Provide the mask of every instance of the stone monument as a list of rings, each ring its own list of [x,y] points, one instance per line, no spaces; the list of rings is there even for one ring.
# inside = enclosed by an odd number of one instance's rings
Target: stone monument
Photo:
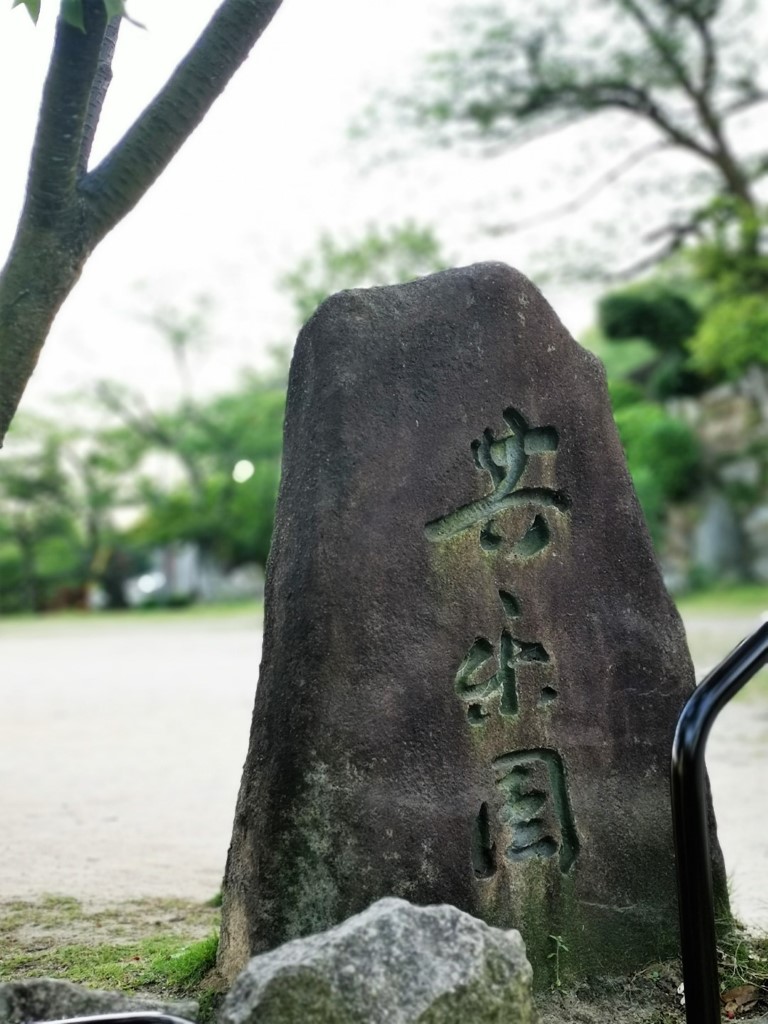
[[[539,985],[567,977],[634,971],[653,958],[677,952],[677,916],[667,768],[676,717],[695,683],[681,623],[663,585],[613,422],[600,362],[572,340],[534,285],[503,264],[489,263],[438,274],[406,285],[337,294],[322,305],[299,336],[290,378],[282,480],[268,574],[264,650],[251,735],[226,873],[220,966],[232,978],[248,957],[296,937],[328,928],[387,895],[422,904],[449,903],[501,928],[520,929]]]

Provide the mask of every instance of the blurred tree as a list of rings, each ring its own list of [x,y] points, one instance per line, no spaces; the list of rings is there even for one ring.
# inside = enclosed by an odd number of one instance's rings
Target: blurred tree
[[[662,352],[680,354],[685,353],[685,344],[695,331],[700,318],[700,313],[685,294],[657,281],[646,281],[627,288],[608,293],[598,302],[598,324],[608,339],[620,341],[641,338],[649,341]]]
[[[648,342],[656,352],[655,358],[637,368],[630,376],[645,385],[649,398],[662,399],[677,394],[697,394],[705,385],[704,379],[689,366],[688,343],[695,333],[701,318],[701,313],[682,286],[671,285],[656,279],[650,279],[607,294],[598,301],[598,326],[607,340],[614,342],[628,343],[641,339]]]
[[[59,440],[50,434],[41,441],[29,444],[21,454],[5,460],[0,478],[0,548],[3,552],[3,574],[0,592],[0,607],[30,611],[39,610],[44,604],[46,582],[53,576],[77,574],[80,567],[80,554],[75,524],[70,509],[69,483],[61,467]]]
[[[316,252],[302,259],[293,270],[283,276],[280,285],[292,302],[297,326],[301,326],[312,314],[321,302],[331,294],[345,288],[364,287],[402,282],[446,268],[449,263],[432,228],[408,222],[388,228],[369,227],[360,237],[341,242],[326,233],[319,238]]]
[[[148,453],[160,438],[163,449],[177,455],[187,479],[166,482],[153,475],[144,477],[141,493],[145,513],[132,533],[133,541],[149,546],[159,546],[179,540],[193,541],[206,553],[214,556],[227,569],[252,560],[264,566],[269,550],[280,469],[285,390],[268,379],[250,375],[238,391],[195,406],[192,417],[188,404],[173,412],[153,417],[158,429],[146,435]]]
[[[686,154],[699,169],[691,179],[687,205],[653,226],[647,234],[641,265],[653,264],[680,248],[688,239],[706,234],[710,221],[727,205],[738,251],[747,257],[756,252],[763,213],[756,189],[768,172],[768,151],[763,133],[756,149],[733,144],[733,131],[742,115],[768,99],[764,74],[765,58],[756,48],[761,10],[749,0],[586,0],[573,4],[546,0],[523,8],[510,2],[456,9],[449,48],[430,54],[410,94],[398,98],[400,116],[433,145],[466,147],[484,154],[498,154],[542,135],[612,112],[624,115],[626,124],[639,129],[618,163],[604,172],[552,213],[569,212],[640,165],[670,150]],[[497,232],[521,225],[496,224]]]
[[[123,12],[123,0],[62,0],[52,55],[45,84],[31,159],[25,198],[15,239],[0,275],[0,446],[32,372],[56,314],[76,283],[90,254],[106,235],[139,201],[204,117],[270,21],[281,0],[223,0],[205,30],[156,97],[99,165],[89,169],[90,152],[111,78],[111,66]],[[40,0],[19,0],[35,19],[40,12]]]
[[[682,500],[692,495],[701,482],[702,458],[700,445],[693,431],[683,422],[667,413],[661,405],[645,401],[634,401],[632,396],[622,388],[612,391],[616,422],[627,459],[629,469],[653,539],[658,544],[661,539],[664,512],[669,502]]]
[[[768,298],[763,294],[738,295],[718,301],[710,308],[700,327],[690,342],[693,366],[713,380],[739,378],[752,364],[768,368]]]
[[[5,458],[0,476],[0,532],[7,561],[1,588],[4,592],[0,605],[3,610],[46,608],[52,603],[84,602],[87,584],[98,581],[106,589],[110,607],[125,607],[124,580],[136,570],[136,559],[121,549],[114,523],[114,513],[128,498],[125,473],[129,465],[122,446],[115,444],[114,432],[105,433],[73,427],[62,428],[51,420],[27,414],[16,424],[17,453]],[[21,601],[12,599],[13,592],[23,595]],[[116,571],[124,563],[125,572]]]
[[[180,400],[171,410],[154,410],[140,391],[115,381],[100,381],[95,388],[96,401],[118,424],[111,441],[131,467],[136,480],[136,502],[145,510],[139,525],[131,533],[132,540],[146,548],[182,541],[196,542],[202,553],[214,556],[228,569],[248,560],[266,564],[279,476],[285,385],[282,369],[247,374],[237,391],[204,401],[196,397],[192,370],[193,358],[212,344],[206,315],[211,302],[200,297],[191,311],[161,306],[147,317],[171,351],[178,374]],[[247,480],[238,481],[233,473],[238,464],[249,467]]]

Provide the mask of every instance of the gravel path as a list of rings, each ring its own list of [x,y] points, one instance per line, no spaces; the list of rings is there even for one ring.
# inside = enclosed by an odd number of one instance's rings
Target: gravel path
[[[241,767],[244,761],[261,649],[260,622],[251,614],[91,621],[53,620],[4,627],[0,637],[0,815],[0,896],[27,897],[48,891],[107,902],[150,896],[208,899],[220,889]]]
[[[207,900],[218,890],[223,870],[260,659],[261,636],[256,614],[242,613],[90,620],[54,619],[0,625],[0,899],[59,893],[99,902],[158,896]],[[768,701],[744,699],[726,708],[712,733],[708,757],[722,841],[740,915],[753,924],[768,928],[768,829],[761,804],[768,775]],[[691,615],[687,623],[698,669],[707,669],[757,624],[753,616]]]

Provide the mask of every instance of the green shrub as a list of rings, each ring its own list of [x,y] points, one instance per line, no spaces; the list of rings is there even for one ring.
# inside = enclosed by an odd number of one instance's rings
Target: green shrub
[[[671,397],[683,395],[697,395],[706,388],[708,381],[691,368],[689,361],[683,353],[675,352],[661,357],[648,380],[648,393],[655,400],[662,401]]]
[[[647,476],[651,476],[662,501],[679,500],[690,494],[699,484],[701,469],[701,450],[695,434],[685,423],[671,416],[659,405],[641,401],[618,410],[615,418],[630,470],[639,493],[638,480],[648,490]]]
[[[753,294],[733,298],[719,302],[710,309],[689,344],[692,356],[691,363],[699,371],[716,377],[737,378],[752,364],[768,366],[768,300],[762,296]]]
[[[644,396],[642,388],[638,385],[630,381],[622,379],[616,379],[608,381],[608,390],[612,408],[615,413],[625,408],[643,400]]]
[[[685,342],[695,332],[699,319],[699,313],[686,296],[671,288],[656,282],[645,282],[604,296],[598,303],[598,322],[603,332],[609,340],[618,341],[643,338],[662,351],[681,351]]]
[[[646,466],[636,466],[632,474],[633,483],[654,545],[658,546],[663,538],[663,523],[665,504],[664,496],[657,480],[650,468]]]

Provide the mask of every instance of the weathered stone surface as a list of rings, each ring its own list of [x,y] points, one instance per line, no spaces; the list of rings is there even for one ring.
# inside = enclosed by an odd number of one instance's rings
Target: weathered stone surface
[[[92,990],[64,981],[43,978],[0,984],[0,1024],[18,1024],[100,1014],[148,1010],[160,1010],[193,1021],[197,1019],[198,1005],[194,1002],[171,1003],[148,998],[129,996],[121,992]]]
[[[414,907],[404,900],[385,899],[330,931],[294,941],[251,960],[230,991],[220,1015],[220,1024],[443,1024],[502,1024],[529,1024],[533,1019],[531,996],[532,973],[519,932],[495,929],[451,906]]]
[[[677,947],[676,901],[667,770],[674,724],[694,681],[681,622],[664,589],[610,413],[601,364],[572,340],[532,283],[502,264],[481,264],[396,287],[342,293],[325,302],[300,334],[290,378],[282,482],[268,576],[264,650],[251,736],[226,873],[220,967],[231,978],[251,954],[337,923],[388,894],[423,904],[450,903],[498,926],[520,928],[539,984],[551,982],[557,961],[562,975],[630,970]]]

